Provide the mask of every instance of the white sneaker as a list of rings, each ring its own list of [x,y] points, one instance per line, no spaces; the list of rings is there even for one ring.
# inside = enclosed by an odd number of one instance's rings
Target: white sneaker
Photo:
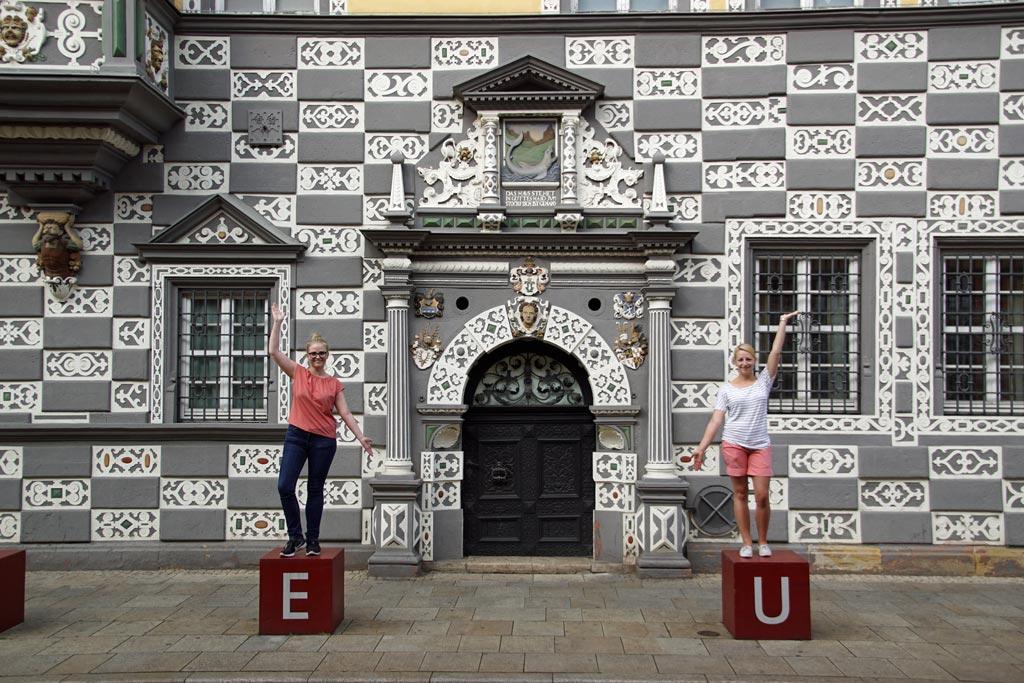
[[[769,546],[765,544],[759,546],[758,553],[760,557],[768,557],[772,556],[772,552]]]
[[[752,547],[748,545],[745,545],[740,548],[739,553],[740,558],[752,558],[753,553],[752,551]]]

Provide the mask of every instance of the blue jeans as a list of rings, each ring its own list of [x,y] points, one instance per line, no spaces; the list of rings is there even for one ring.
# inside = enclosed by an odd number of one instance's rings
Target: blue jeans
[[[278,481],[278,489],[287,525],[288,534],[291,539],[303,539],[299,502],[296,493],[297,482],[304,465],[308,462],[308,479],[306,511],[307,531],[306,540],[319,541],[321,518],[324,505],[324,487],[337,447],[336,439],[308,432],[289,424],[285,438]]]

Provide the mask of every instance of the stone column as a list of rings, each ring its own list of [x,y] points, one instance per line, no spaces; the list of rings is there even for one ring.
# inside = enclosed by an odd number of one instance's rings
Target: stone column
[[[408,356],[404,351],[408,343],[408,323],[411,261],[404,257],[390,257],[383,260],[384,284],[381,289],[386,301],[387,330],[388,336],[387,375],[386,456],[384,472],[371,479],[370,484],[373,493],[372,534],[375,550],[368,560],[368,569],[371,576],[412,576],[419,573],[421,560],[417,552],[417,539],[415,535],[416,500],[421,482],[414,474],[410,446],[410,405]]]
[[[560,130],[561,152],[560,202],[556,209],[555,220],[562,232],[575,232],[582,223],[583,219],[582,209],[579,204],[578,189],[578,134],[580,122],[580,116],[573,114],[564,114],[561,119]]]
[[[577,139],[580,116],[567,114],[562,116],[560,128],[561,145],[562,149],[561,158],[561,185],[560,202],[564,205],[578,205],[577,156]]]
[[[499,184],[499,156],[498,145],[500,134],[499,128],[500,120],[497,115],[489,114],[482,114],[480,118],[483,123],[484,151],[484,157],[482,162],[483,172],[483,192],[478,212],[478,221],[483,232],[498,232],[505,218],[505,207],[500,203]]]
[[[648,304],[648,415],[647,454],[644,475],[636,484],[639,499],[637,529],[642,547],[637,562],[638,575],[646,577],[677,577],[690,575],[690,564],[684,553],[688,530],[687,515],[684,507],[688,484],[676,474],[673,458],[671,408],[671,368],[670,355],[671,329],[670,314],[673,295],[672,277],[676,263],[666,254],[650,255],[645,265],[649,286],[645,293]]]

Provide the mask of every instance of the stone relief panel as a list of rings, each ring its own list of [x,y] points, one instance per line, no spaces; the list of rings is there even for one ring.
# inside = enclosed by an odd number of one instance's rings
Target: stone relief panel
[[[112,476],[117,477],[147,477],[160,475],[161,445],[111,445],[107,446],[99,445],[92,447],[92,477]]]
[[[855,33],[855,60],[863,62],[922,62],[927,60],[927,31],[886,31],[881,32]]]
[[[635,57],[634,36],[607,37],[592,37],[566,38],[566,63],[568,67],[633,67]]]
[[[856,125],[887,125],[891,124],[910,125],[925,125],[925,96],[916,94],[866,95],[858,94],[856,105]]]
[[[243,70],[231,70],[231,96],[233,100],[244,99],[267,100],[290,100],[296,98],[296,71]]]
[[[364,38],[314,38],[298,37],[297,41],[298,69],[361,69],[364,65]]]
[[[450,100],[434,100],[432,103],[431,116],[431,132],[461,132],[463,127],[464,108],[461,102]]]
[[[149,223],[152,219],[152,194],[120,193],[115,193],[115,218],[116,222],[137,223]]]
[[[951,478],[967,478],[998,479],[1002,477],[1002,447],[994,446],[990,447],[929,447],[929,476],[934,479]]]
[[[324,102],[304,101],[300,103],[299,122],[299,132],[345,131],[352,132],[362,132],[364,128],[364,102]]]
[[[145,382],[112,382],[111,387],[111,412],[149,412],[149,384]]]
[[[932,542],[936,544],[968,544],[1001,545],[1005,544],[1004,535],[1004,520],[1002,514],[982,513],[947,512],[932,512]]]
[[[786,56],[786,37],[782,35],[757,35],[753,36],[703,36],[703,62],[705,66],[744,66],[785,64]]]
[[[809,220],[828,219],[835,220],[852,218],[854,215],[855,193],[849,192],[787,192],[787,215],[792,218]]]
[[[112,287],[84,287],[78,286],[66,300],[60,302],[47,290],[45,316],[106,317],[110,315],[112,304]]]
[[[791,510],[788,515],[789,529],[789,543],[860,543],[860,512],[819,511]]]
[[[283,512],[279,510],[228,510],[226,518],[226,540],[282,540],[287,538],[287,527]]]
[[[16,543],[20,542],[20,525],[21,512],[0,512],[0,543]]]
[[[785,127],[786,98],[782,97],[768,97],[770,98],[724,100],[706,99],[702,101],[703,125],[704,129],[744,129],[764,127]]]
[[[856,92],[856,65],[849,63],[838,64],[808,64],[792,65],[788,66],[789,76],[788,92],[793,93],[833,93]]]
[[[91,517],[91,541],[151,541],[159,539],[159,513],[154,510],[92,510]]]
[[[0,320],[0,348],[42,349],[42,322],[37,319],[26,319],[6,318]]]
[[[431,43],[432,67],[439,70],[462,69],[489,69],[498,66],[499,42],[495,37],[453,37],[449,38],[432,38]]]
[[[998,199],[996,192],[965,193],[954,193],[928,192],[928,218],[961,220],[968,219],[995,218],[997,213]]]
[[[21,479],[23,472],[23,466],[24,458],[22,446],[0,446],[0,478],[7,479]]]
[[[929,510],[929,488],[927,480],[874,480],[862,479],[858,482],[859,490],[859,500],[861,508],[865,510]]]
[[[180,105],[185,111],[185,132],[210,131],[231,131],[231,109],[226,102],[205,101],[181,102]]]
[[[981,61],[965,62],[929,62],[929,92],[988,92],[999,91],[999,75],[998,62],[990,61]]]
[[[150,81],[162,92],[167,94],[169,89],[169,62],[165,53],[170,49],[168,31],[148,14],[145,16],[146,28],[144,44],[145,72]]]
[[[38,413],[41,407],[41,382],[0,382],[0,411],[19,413],[17,412]]]
[[[226,37],[192,36],[180,36],[176,36],[175,63],[176,69],[223,69],[230,67],[230,38]]]
[[[87,479],[22,479],[23,494],[22,501],[24,509],[48,509],[61,508],[88,509],[91,501],[91,482]]]
[[[699,69],[636,69],[634,73],[634,99],[656,99],[699,98],[701,91]]]
[[[802,447],[790,446],[789,451],[789,477],[819,477],[823,476],[840,477],[856,477],[858,473],[858,446],[810,447]]]
[[[595,108],[595,116],[598,123],[607,131],[627,131],[632,129],[633,123],[633,102],[628,100],[620,101],[599,101]]]
[[[365,82],[364,96],[366,101],[391,101],[396,100],[419,101],[430,101],[432,97],[432,78],[429,70],[377,70],[367,69],[364,74]]]

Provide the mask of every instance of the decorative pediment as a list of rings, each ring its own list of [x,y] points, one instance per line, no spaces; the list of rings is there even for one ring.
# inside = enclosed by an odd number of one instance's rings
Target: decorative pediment
[[[453,88],[454,96],[476,110],[489,109],[514,110],[518,109],[559,108],[571,110],[583,110],[604,94],[604,86],[559,67],[531,56],[527,56],[464,82]]]
[[[228,194],[219,194],[211,197],[178,221],[146,242],[135,244],[142,260],[226,260],[241,258],[250,261],[270,261],[297,260],[307,247],[282,231],[256,211],[238,199]]]

